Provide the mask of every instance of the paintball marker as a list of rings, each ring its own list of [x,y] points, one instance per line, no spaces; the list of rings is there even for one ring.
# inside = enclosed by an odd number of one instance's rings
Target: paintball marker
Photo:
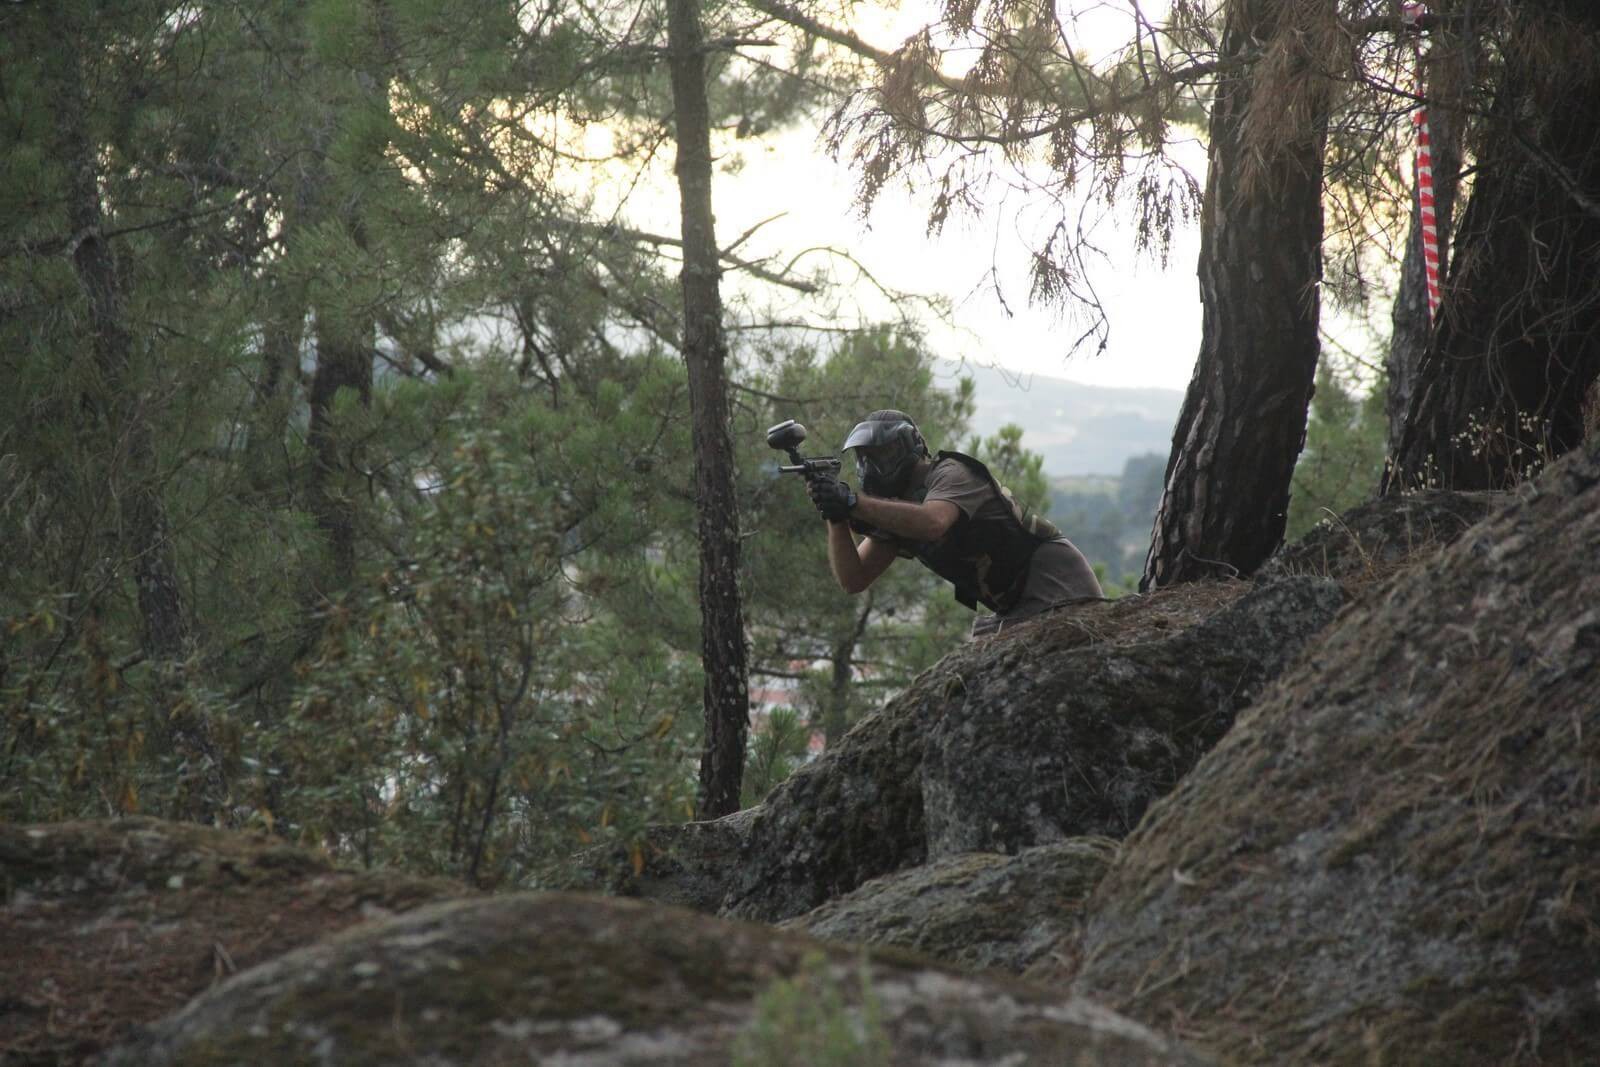
[[[792,464],[779,466],[779,471],[785,473],[800,473],[808,482],[820,476],[836,475],[841,469],[841,462],[833,456],[827,456],[808,459],[799,454],[798,448],[808,435],[804,426],[791,419],[770,428],[767,432],[767,443],[772,448],[785,451]]]

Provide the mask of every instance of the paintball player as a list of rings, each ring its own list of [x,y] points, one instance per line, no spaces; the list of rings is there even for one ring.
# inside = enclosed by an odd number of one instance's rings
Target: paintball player
[[[979,616],[972,628],[973,637],[998,633],[1003,627],[1073,601],[1104,598],[1101,587],[1087,559],[1051,522],[1024,509],[977,459],[949,450],[932,455],[913,421],[904,412],[888,409],[872,412],[850,432],[842,451],[854,451],[860,493],[831,473],[808,480],[808,492],[827,525],[829,563],[834,576],[846,593],[857,594],[871,585],[898,557],[914,558],[953,585],[957,600],[975,610],[980,604],[994,614]]]

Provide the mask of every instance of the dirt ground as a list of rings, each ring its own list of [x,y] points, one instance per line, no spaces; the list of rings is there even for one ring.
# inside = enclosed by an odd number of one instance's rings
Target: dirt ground
[[[87,1064],[134,1027],[166,1015],[228,975],[352,925],[469,891],[455,883],[377,872],[342,872],[314,853],[270,839],[144,819],[0,828],[0,957],[0,1065]]]

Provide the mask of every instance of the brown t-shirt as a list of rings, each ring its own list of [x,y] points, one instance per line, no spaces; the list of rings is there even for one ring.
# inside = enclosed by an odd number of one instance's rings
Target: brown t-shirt
[[[1074,599],[1103,597],[1103,591],[1090,563],[1068,539],[1063,537],[1040,545],[1033,556],[1027,580],[1018,603],[1003,617],[1008,621],[1023,619]],[[993,490],[989,482],[957,459],[934,464],[928,473],[924,500],[945,500],[955,504],[968,519],[981,515],[993,515],[1012,508],[1012,504]]]

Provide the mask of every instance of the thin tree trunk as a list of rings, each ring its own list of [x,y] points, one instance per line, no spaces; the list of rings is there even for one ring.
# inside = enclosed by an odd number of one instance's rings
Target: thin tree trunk
[[[822,725],[827,746],[831,747],[836,744],[848,727],[848,710],[852,688],[854,655],[873,611],[873,593],[869,590],[851,633],[839,641],[830,652],[831,671],[829,695]]]
[[[291,277],[281,276],[264,279],[265,297],[261,329],[260,373],[249,417],[245,455],[245,476],[251,494],[259,503],[284,505],[290,500],[289,467],[281,458],[287,455],[287,439],[291,413],[296,401],[302,344],[306,333],[307,299],[303,284]],[[285,249],[294,247],[300,223],[295,205],[286,205],[280,238]]]
[[[183,779],[176,814],[196,821],[211,822],[228,795],[226,776],[206,719],[176,700],[182,663],[191,638],[159,476],[154,413],[136,370],[138,343],[128,322],[126,284],[115,249],[103,235],[106,221],[101,194],[98,154],[90,132],[83,62],[58,45],[50,55],[61,57],[58,117],[63,157],[68,167],[67,212],[74,239],[70,261],[89,308],[89,339],[97,380],[88,397],[88,409],[109,441],[105,487],[116,502],[117,550],[132,572],[143,653],[154,669],[154,734],[181,762]],[[86,31],[79,39],[96,39]]]
[[[95,406],[113,442],[113,466],[108,476],[116,484],[126,551],[132,565],[141,625],[143,651],[154,662],[172,661],[182,656],[188,635],[182,597],[163,504],[155,478],[155,449],[149,413],[132,378],[134,340],[127,326],[122,278],[114,251],[101,234],[103,218],[94,153],[85,133],[80,101],[68,101],[61,110],[71,169],[69,215],[76,242],[71,261],[90,308],[91,347],[100,379]]]
[[[683,351],[688,373],[696,483],[696,504],[700,554],[699,598],[701,607],[705,732],[697,807],[698,818],[714,818],[738,810],[749,725],[749,701],[745,638],[738,580],[740,553],[732,445],[729,432],[725,367],[727,347],[723,326],[711,190],[712,167],[704,47],[697,0],[670,0],[668,33],[677,140],[676,172],[680,191],[684,263],[681,278],[684,306]]]
[[[318,311],[315,329],[317,355],[315,372],[310,387],[308,440],[312,457],[309,490],[311,510],[328,546],[328,565],[318,586],[324,598],[348,589],[354,580],[356,564],[356,509],[352,496],[354,481],[350,462],[342,450],[334,409],[340,390],[354,390],[362,407],[370,404],[372,381],[372,325],[351,321],[342,310],[325,305]]]
[[[1318,324],[1322,226],[1321,192],[1327,105],[1319,102],[1308,128],[1280,141],[1274,154],[1262,160],[1245,141],[1245,122],[1253,93],[1249,69],[1219,78],[1210,120],[1209,168],[1202,212],[1202,246],[1198,269],[1203,308],[1202,347],[1176,428],[1141,589],[1210,577],[1249,574],[1277,548],[1285,526],[1291,477],[1303,440],[1319,351]],[[1222,52],[1231,57],[1275,37],[1281,5],[1271,0],[1237,0],[1229,6]]]
[[[363,408],[371,403],[375,328],[371,311],[347,306],[342,292],[324,292],[311,297],[316,360],[308,392],[309,418],[307,436],[311,459],[307,491],[309,507],[329,553],[313,583],[312,614],[329,598],[346,591],[354,581],[356,564],[356,509],[352,495],[355,489],[354,472],[338,428],[334,409],[340,390],[352,390]],[[357,248],[365,248],[358,194],[338,188],[327,157],[335,137],[337,115],[325,113],[320,124],[308,130],[308,159],[297,188],[297,210],[303,211],[308,228],[335,222]],[[313,620],[308,628],[313,635],[321,630]]]

